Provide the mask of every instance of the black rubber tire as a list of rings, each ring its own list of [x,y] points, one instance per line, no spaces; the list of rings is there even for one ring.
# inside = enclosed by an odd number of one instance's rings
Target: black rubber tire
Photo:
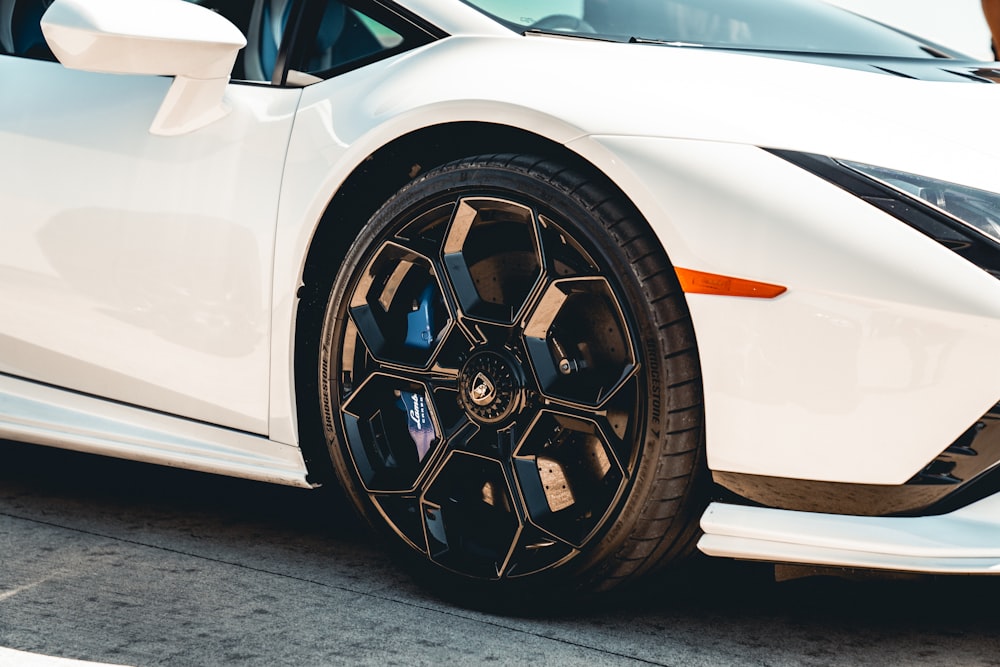
[[[557,589],[581,594],[610,590],[690,555],[699,536],[698,521],[706,503],[707,476],[704,465],[702,388],[695,336],[687,305],[670,261],[648,224],[626,198],[600,175],[567,168],[551,160],[521,155],[495,155],[468,158],[433,169],[405,186],[371,218],[344,259],[330,294],[320,346],[320,396],[327,442],[334,467],[345,492],[361,515],[419,562],[432,565],[426,570],[439,573],[444,583],[477,584],[476,595],[509,592],[519,594],[530,590],[535,598]],[[591,300],[618,304],[620,312],[609,306],[603,312],[612,324],[620,314],[621,329],[632,344],[632,356],[609,364],[617,372],[617,364],[632,374],[628,381],[634,387],[620,399],[611,392],[605,410],[612,413],[611,400],[624,404],[631,400],[626,426],[618,426],[627,434],[627,455],[618,455],[623,444],[602,435],[609,431],[603,421],[596,427],[598,445],[589,445],[610,455],[623,471],[619,488],[605,503],[594,501],[605,518],[596,522],[581,509],[573,521],[590,521],[595,529],[579,543],[569,556],[557,559],[532,574],[516,577],[511,573],[487,577],[474,568],[481,564],[465,553],[457,561],[435,561],[430,514],[424,516],[421,502],[432,495],[427,489],[445,488],[444,477],[452,489],[473,470],[484,470],[483,502],[512,505],[529,496],[520,472],[510,460],[469,463],[474,459],[455,454],[429,454],[418,465],[441,466],[448,472],[415,472],[435,481],[402,496],[415,505],[426,542],[420,545],[420,532],[401,525],[408,520],[396,510],[384,511],[375,502],[395,503],[396,496],[381,490],[383,483],[358,471],[382,465],[382,457],[373,464],[361,443],[357,424],[385,419],[382,400],[390,383],[404,383],[422,365],[430,366],[428,359],[398,363],[410,350],[384,352],[389,361],[374,361],[374,370],[357,369],[383,352],[372,348],[365,342],[377,336],[360,334],[351,309],[362,301],[358,296],[365,274],[393,261],[397,239],[428,211],[458,201],[481,205],[479,198],[494,198],[531,209],[534,221],[544,217],[546,229],[557,229],[563,237],[571,236],[575,244],[570,249],[560,248],[573,264],[573,252],[593,263],[601,277],[595,284],[599,294]],[[514,372],[525,379],[516,388],[526,396],[508,418],[511,431],[523,434],[525,444],[519,449],[513,446],[509,456],[531,453],[537,458],[550,447],[550,439],[543,445],[526,443],[549,413],[539,416],[553,401],[540,398],[550,390],[533,368],[539,364],[520,342],[508,358],[533,362]],[[427,280],[439,291],[440,308],[448,310],[450,319],[476,322],[479,305],[466,309],[451,278],[434,282],[435,276],[449,275],[443,251],[436,256],[422,255],[413,261],[431,276]],[[455,414],[492,439],[494,425],[481,423],[482,415],[470,413],[470,396],[462,389],[472,371],[467,369],[470,351],[455,357],[467,365],[455,375],[459,405],[437,405],[439,393],[450,403],[451,391],[432,389],[423,393],[434,413]],[[514,533],[513,559],[528,562],[527,549],[518,544],[538,509],[525,500],[516,508],[523,514],[520,532]],[[586,439],[576,417],[557,414],[554,431],[576,428],[569,436],[575,444]],[[525,341],[529,335],[523,332],[526,313],[521,320],[506,325],[503,335]],[[565,468],[595,488],[595,483],[566,458]],[[442,447],[445,417],[439,416],[434,424],[438,447]],[[573,270],[568,269],[570,288],[592,285],[581,276],[575,284]],[[450,335],[469,343],[469,337],[453,321]],[[561,310],[544,324],[551,330],[563,323]],[[395,329],[387,323],[375,330],[389,339]],[[435,343],[441,359],[452,344]],[[458,548],[459,538],[449,539],[446,544],[453,553]],[[401,244],[424,247],[423,241],[400,241]],[[546,503],[555,516],[553,501],[546,490]],[[505,497],[496,502],[492,494],[497,487]],[[552,239],[538,240],[539,247],[548,249]],[[578,385],[558,385],[573,393]],[[529,419],[537,420],[531,428],[522,426]],[[604,354],[603,342],[592,345]],[[372,372],[392,377],[373,379]],[[537,258],[540,265],[545,263],[543,251]],[[436,246],[450,232],[442,231]],[[499,445],[497,458],[507,456]],[[466,443],[479,443],[477,434]],[[483,240],[484,252],[490,252],[488,243]],[[581,275],[590,271],[589,265],[580,270]],[[472,243],[470,235],[463,238],[463,243]],[[360,354],[355,348],[360,344],[365,349]],[[410,481],[397,484],[402,490]],[[485,220],[489,213],[476,213]],[[514,509],[507,508],[512,515],[519,516]],[[355,415],[364,411],[365,420]],[[356,458],[364,458],[360,468]],[[610,478],[614,470],[602,474]],[[506,479],[495,471],[505,471]],[[376,386],[376,379],[387,386]]]

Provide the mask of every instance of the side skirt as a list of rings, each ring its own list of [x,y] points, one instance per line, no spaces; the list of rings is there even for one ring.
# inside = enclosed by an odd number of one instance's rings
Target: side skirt
[[[705,533],[697,547],[707,555],[749,560],[942,574],[1000,574],[1000,493],[947,514],[921,517],[868,517],[824,514],[712,503],[702,517],[701,526]]]
[[[312,486],[306,479],[306,466],[299,448],[272,441],[265,437],[218,427],[72,392],[0,374],[0,438],[261,481],[308,488]]]

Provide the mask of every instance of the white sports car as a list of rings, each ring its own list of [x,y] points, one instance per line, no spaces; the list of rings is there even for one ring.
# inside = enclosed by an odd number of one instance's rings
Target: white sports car
[[[612,588],[699,550],[710,555],[790,563],[929,572],[1000,573],[1000,87],[1000,66],[980,62],[813,0],[75,0],[0,0],[0,437],[303,487],[340,483],[361,514],[448,581],[477,582],[494,591]]]

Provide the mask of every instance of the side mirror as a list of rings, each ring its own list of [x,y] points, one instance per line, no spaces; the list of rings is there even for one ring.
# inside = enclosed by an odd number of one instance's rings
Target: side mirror
[[[176,135],[190,132],[214,122],[229,112],[223,98],[238,52],[247,44],[240,30],[225,18],[203,7],[180,0],[55,0],[42,17],[41,28],[47,43],[58,60],[69,68],[95,72],[174,76],[174,80],[150,128],[150,132],[157,135]]]

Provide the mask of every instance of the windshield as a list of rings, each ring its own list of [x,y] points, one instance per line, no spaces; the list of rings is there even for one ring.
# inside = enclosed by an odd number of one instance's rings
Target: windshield
[[[686,46],[917,58],[950,57],[959,55],[928,44],[890,28],[817,0],[462,0],[515,30],[565,33],[627,41],[650,41]]]

